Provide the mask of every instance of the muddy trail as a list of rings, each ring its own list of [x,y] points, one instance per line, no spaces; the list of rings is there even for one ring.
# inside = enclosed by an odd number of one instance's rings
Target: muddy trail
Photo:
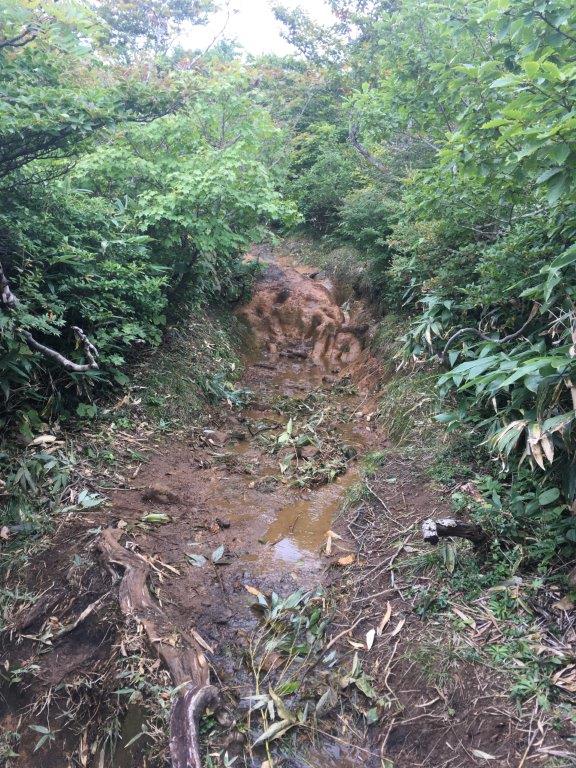
[[[203,766],[202,752],[214,747],[255,766],[271,755],[267,738],[253,750],[250,742],[274,720],[271,712],[249,698],[266,692],[274,680],[289,697],[305,666],[311,667],[310,681],[325,643],[329,612],[322,587],[336,571],[354,559],[352,541],[332,531],[345,504],[347,490],[358,481],[357,458],[381,442],[371,389],[379,368],[365,349],[368,324],[362,320],[362,308],[349,312],[339,305],[330,282],[312,270],[280,260],[268,263],[249,303],[237,312],[249,330],[244,374],[236,389],[246,397],[243,406],[228,404],[208,415],[182,439],[161,443],[127,487],[111,493],[106,510],[96,510],[85,520],[69,521],[58,530],[47,553],[31,565],[28,582],[45,586],[33,608],[16,617],[10,637],[21,636],[8,664],[26,668],[34,657],[37,681],[4,690],[4,728],[14,729],[23,711],[37,713],[38,728],[20,743],[18,765],[113,765],[119,768],[148,764],[143,740],[128,744],[142,733],[144,709],[133,704],[117,727],[120,745],[100,743],[95,733],[102,702],[92,706],[93,729],[88,721],[78,745],[75,727],[53,728],[63,688],[69,706],[71,677],[83,681],[92,666],[103,678],[110,655],[159,657],[145,668],[177,689],[170,722],[172,766]],[[310,759],[314,766],[347,765],[337,738],[325,743],[316,736]],[[92,563],[71,590],[69,562],[83,559],[74,552],[101,529],[91,548]],[[199,734],[198,719],[207,708],[217,712],[212,735]],[[49,686],[48,701],[41,706],[34,699],[39,681]],[[118,588],[119,614],[105,613]],[[36,640],[41,643],[39,657],[27,647]],[[164,692],[164,710],[172,705]],[[297,601],[284,607],[281,598]],[[67,710],[80,718],[80,708]],[[43,749],[36,753],[39,733]],[[309,694],[318,699],[314,683]]]
[[[113,564],[125,560],[116,543],[122,531],[166,515],[166,524],[153,526],[133,537],[132,552],[145,559],[160,578],[154,595],[164,614],[154,618],[147,631],[151,640],[171,629],[176,648],[159,648],[177,686],[194,679],[193,690],[208,690],[208,700],[192,705],[179,722],[176,706],[172,718],[172,757],[174,766],[200,765],[198,736],[189,725],[207,705],[217,706],[213,692],[219,691],[219,718],[225,726],[252,719],[251,728],[264,732],[272,721],[251,708],[251,697],[266,693],[274,678],[290,695],[292,679],[315,657],[310,650],[294,655],[286,646],[301,640],[291,633],[292,609],[305,621],[325,601],[321,587],[330,569],[353,560],[351,541],[331,531],[345,503],[347,489],[358,481],[357,458],[379,442],[379,436],[367,382],[376,367],[363,350],[367,325],[357,322],[336,303],[330,283],[307,269],[274,262],[268,265],[254,292],[251,302],[237,313],[250,329],[253,344],[239,388],[247,394],[245,407],[213,413],[209,424],[190,432],[186,443],[167,446],[153,457],[139,477],[139,489],[112,495],[112,507],[121,516],[102,551]],[[265,741],[253,752],[246,738],[245,725],[230,733],[212,734],[215,745],[224,743],[230,759],[241,756],[249,764],[259,765],[270,748]],[[334,744],[317,745],[310,759],[315,766],[333,765]],[[282,616],[281,597],[293,596],[299,602]],[[125,614],[133,614],[138,597],[126,597]],[[134,755],[116,758],[119,765],[130,765]],[[148,616],[146,604],[139,609]]]
[[[4,676],[11,682],[0,690],[0,717],[5,734],[21,734],[8,764],[20,768],[159,768],[227,768],[231,765],[264,768],[467,768],[488,763],[496,768],[560,767],[576,765],[568,745],[571,729],[561,720],[552,728],[536,707],[527,718],[509,698],[503,676],[483,653],[514,628],[495,618],[486,595],[469,605],[450,600],[432,610],[441,587],[424,567],[432,555],[419,530],[424,518],[449,515],[449,497],[431,483],[425,469],[434,456],[391,446],[379,409],[379,388],[386,375],[370,351],[370,318],[365,308],[317,271],[262,248],[254,256],[266,266],[249,302],[236,312],[245,326],[244,373],[231,400],[206,411],[183,434],[159,441],[123,435],[136,459],[103,505],[66,515],[44,550],[30,558],[16,589],[36,597],[12,618],[3,642]],[[540,652],[558,653],[571,630],[560,619],[554,630],[537,636]]]

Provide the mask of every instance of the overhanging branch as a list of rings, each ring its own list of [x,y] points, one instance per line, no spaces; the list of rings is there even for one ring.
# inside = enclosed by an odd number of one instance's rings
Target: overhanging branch
[[[480,330],[481,329],[471,327],[463,328],[454,333],[447,341],[442,354],[442,359],[445,359],[448,351],[455,341],[465,335],[472,334],[483,340],[493,342],[497,344],[503,344],[519,338],[530,324],[537,313],[539,306],[538,304],[534,304],[529,316],[522,326],[518,330],[499,339],[495,339]]]
[[[29,346],[46,357],[54,360],[68,371],[79,373],[99,368],[97,361],[98,351],[81,328],[77,326],[71,326],[76,338],[82,345],[88,362],[83,364],[76,363],[52,348],[37,341],[30,332],[22,329],[17,329]],[[1,263],[0,264],[0,306],[6,310],[14,310],[18,304],[18,300],[16,296],[11,290],[9,283]]]
[[[351,144],[362,156],[369,163],[384,175],[389,175],[389,169],[379,160],[366,149],[360,141],[358,135],[358,126],[351,124],[349,131],[349,140]]]

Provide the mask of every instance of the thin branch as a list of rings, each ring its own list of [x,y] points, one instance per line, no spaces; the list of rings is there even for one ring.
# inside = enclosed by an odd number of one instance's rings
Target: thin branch
[[[486,341],[491,341],[498,344],[506,343],[515,339],[522,335],[525,330],[532,321],[538,309],[538,305],[535,304],[532,309],[528,318],[524,324],[516,331],[499,339],[495,339],[476,328],[465,328],[461,329],[452,335],[448,340],[445,346],[442,355],[444,359],[449,349],[457,339],[464,335],[471,333]]]
[[[80,364],[74,362],[57,351],[37,341],[29,331],[18,329],[26,341],[30,348],[55,361],[67,370],[78,373],[100,368],[97,361],[98,351],[81,328],[73,325],[72,329],[78,341],[82,344],[88,363]],[[7,310],[13,310],[18,306],[19,302],[16,296],[11,290],[9,283],[1,263],[0,264],[0,305]]]
[[[576,38],[570,35],[562,30],[556,25],[551,22],[547,17],[545,13],[541,12],[537,12],[536,15],[546,24],[558,33],[567,39],[575,43],[576,43]]]
[[[364,159],[384,175],[389,175],[390,172],[388,168],[364,147],[359,140],[358,135],[358,127],[355,125],[351,125],[349,131],[349,140],[352,145],[364,158]]]

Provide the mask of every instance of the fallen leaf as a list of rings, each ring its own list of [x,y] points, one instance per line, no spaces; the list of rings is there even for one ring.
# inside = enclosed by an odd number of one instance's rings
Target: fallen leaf
[[[214,649],[192,628],[190,630],[191,634],[199,645],[210,653],[214,653]]]
[[[388,600],[386,610],[379,625],[377,629],[377,636],[381,636],[385,627],[389,621],[391,617],[392,613],[392,608],[390,603]]]
[[[350,565],[355,562],[355,555],[351,554],[339,558],[337,561],[338,565],[342,566],[346,566]]]
[[[264,596],[262,592],[256,588],[250,585],[244,585],[244,587],[248,592],[254,596],[259,597]]]
[[[34,446],[41,445],[48,445],[56,442],[57,438],[53,435],[47,434],[43,434],[45,435],[40,435],[33,439],[29,444]]]
[[[199,554],[187,554],[187,557],[191,563],[193,565],[197,567],[201,567],[208,561],[203,555]]]
[[[331,709],[337,704],[338,700],[338,694],[330,687],[321,697],[316,706],[316,715],[319,716],[327,712]]]
[[[170,522],[170,518],[167,514],[163,513],[149,513],[141,518],[142,522],[158,524],[165,524]]]
[[[217,563],[222,559],[224,552],[224,545],[221,545],[212,553],[211,558],[213,563]]]
[[[279,737],[285,733],[296,724],[292,721],[286,720],[281,720],[273,724],[258,737],[253,745],[254,747],[264,742],[272,740]]]
[[[399,634],[405,624],[406,618],[401,618],[395,628],[392,632],[389,637],[391,638],[394,637]]]
[[[374,629],[370,629],[366,634],[366,644],[367,650],[371,650],[371,649],[373,645],[376,634],[376,630]]]
[[[552,676],[552,680],[555,686],[560,687],[572,693],[576,693],[576,665],[569,665]]]
[[[2,526],[0,529],[0,539],[7,540],[10,538],[10,530],[8,526]]]
[[[574,601],[567,596],[565,596],[553,604],[553,607],[558,610],[565,611],[571,611],[574,607]]]
[[[471,753],[476,757],[486,760],[492,760],[496,759],[496,757],[490,754],[477,749],[470,749]]]

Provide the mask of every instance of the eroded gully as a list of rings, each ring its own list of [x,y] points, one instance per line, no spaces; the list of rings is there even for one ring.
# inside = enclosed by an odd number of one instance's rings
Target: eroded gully
[[[249,327],[254,344],[246,353],[246,369],[240,386],[251,392],[248,404],[241,410],[225,407],[210,416],[210,422],[191,430],[185,441],[167,445],[142,469],[140,489],[118,494],[112,499],[119,517],[132,528],[147,513],[159,511],[169,514],[170,524],[132,529],[137,550],[156,564],[156,596],[175,627],[197,632],[214,651],[212,661],[220,686],[237,699],[252,692],[249,672],[243,669],[242,650],[259,619],[252,609],[254,598],[245,587],[286,595],[301,587],[309,589],[322,583],[326,572],[355,549],[345,538],[333,538],[330,556],[326,555],[326,542],[345,501],[347,489],[358,481],[357,457],[381,444],[371,391],[378,368],[365,349],[367,326],[358,321],[362,313],[344,310],[335,299],[333,286],[312,270],[275,259],[256,285],[251,301],[237,313]],[[332,765],[331,751],[323,748],[314,760],[314,765]],[[128,756],[118,757],[118,764],[130,765]],[[335,764],[348,765],[340,755]]]

